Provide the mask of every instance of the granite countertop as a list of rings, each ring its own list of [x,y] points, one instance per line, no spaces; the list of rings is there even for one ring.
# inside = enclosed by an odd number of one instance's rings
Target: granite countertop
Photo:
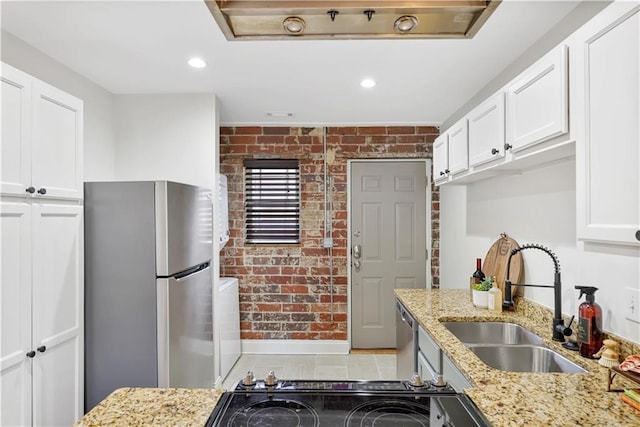
[[[551,325],[552,313],[541,306],[519,299],[516,312],[496,312],[475,308],[470,300],[470,290],[429,290],[397,289],[395,294],[473,386],[464,391],[494,426],[640,426],[640,411],[621,401],[620,393],[607,391],[608,369],[599,365],[597,361],[584,358],[577,353],[564,349],[560,343],[551,341]],[[439,322],[444,321],[462,321],[467,320],[494,321],[509,321],[525,327],[542,337],[546,345],[587,370],[588,374],[546,373],[519,373],[502,371],[488,367]],[[632,345],[627,351],[633,354],[640,354],[640,346]],[[624,383],[616,377],[613,386],[632,386],[632,383]]]
[[[178,389],[156,388],[122,388],[114,391],[78,421],[74,427],[119,426],[204,426],[208,418],[224,390],[210,389]]]

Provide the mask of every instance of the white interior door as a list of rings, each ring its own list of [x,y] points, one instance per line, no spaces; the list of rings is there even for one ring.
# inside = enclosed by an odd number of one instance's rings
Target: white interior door
[[[425,161],[409,162],[405,161],[371,162],[360,161],[351,163],[351,205],[350,209],[351,253],[351,288],[352,302],[351,343],[353,348],[396,348],[394,288],[426,288],[426,261],[427,257],[426,232],[427,205],[426,201],[427,173]]]

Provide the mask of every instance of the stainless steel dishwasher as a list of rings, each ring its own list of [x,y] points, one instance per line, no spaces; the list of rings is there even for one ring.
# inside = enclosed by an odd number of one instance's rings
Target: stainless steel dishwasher
[[[417,322],[411,315],[407,309],[398,301],[396,301],[396,347],[397,351],[396,360],[396,375],[398,379],[407,379],[417,372],[417,368],[418,326]]]

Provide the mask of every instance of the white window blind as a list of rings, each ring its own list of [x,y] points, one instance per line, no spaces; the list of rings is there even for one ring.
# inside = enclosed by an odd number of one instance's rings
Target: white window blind
[[[245,174],[245,242],[255,244],[295,244],[300,242],[300,177],[298,160],[267,159],[244,160]]]

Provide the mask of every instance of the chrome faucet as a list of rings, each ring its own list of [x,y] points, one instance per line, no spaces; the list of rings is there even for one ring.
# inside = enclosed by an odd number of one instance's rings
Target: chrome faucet
[[[538,244],[525,244],[520,247],[512,250],[509,255],[507,262],[507,266],[505,280],[503,308],[507,310],[514,310],[514,305],[511,288],[512,284],[509,277],[510,273],[510,267],[512,256],[525,249],[537,249],[543,251],[551,257],[554,264],[554,285],[514,284],[516,286],[550,288],[554,288],[554,315],[552,329],[552,338],[554,341],[565,342],[564,337],[572,335],[572,331],[570,327],[575,317],[571,318],[568,326],[564,325],[561,308],[561,281],[560,266],[558,258],[550,249]]]

